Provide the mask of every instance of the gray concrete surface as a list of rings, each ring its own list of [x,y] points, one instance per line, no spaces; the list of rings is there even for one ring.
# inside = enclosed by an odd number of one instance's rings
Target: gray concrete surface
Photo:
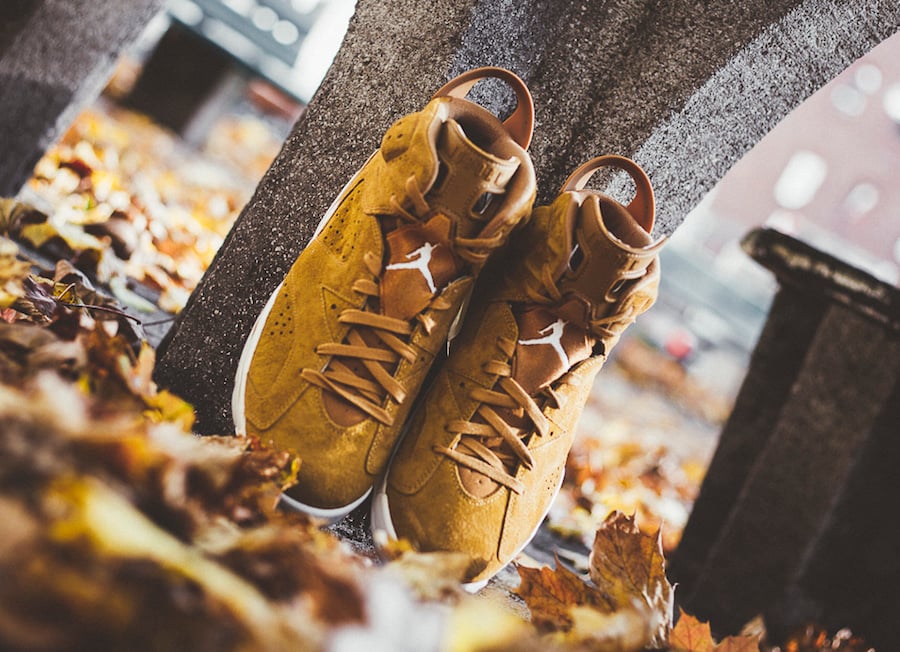
[[[0,9],[0,158],[0,196],[14,196],[29,177],[34,165],[47,148],[58,139],[78,112],[97,96],[108,79],[122,49],[136,38],[152,15],[162,6],[163,0],[4,0]]]

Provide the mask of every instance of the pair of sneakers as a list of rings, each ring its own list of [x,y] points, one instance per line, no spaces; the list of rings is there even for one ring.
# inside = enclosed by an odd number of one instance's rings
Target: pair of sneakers
[[[517,76],[502,68],[478,68],[447,83],[421,111],[402,117],[387,130],[377,151],[344,188],[257,319],[240,358],[233,399],[236,430],[295,450],[302,460],[297,484],[283,496],[284,503],[318,517],[335,520],[356,508],[372,493],[372,526],[376,542],[404,537],[421,551],[458,550],[472,557],[467,582],[480,585],[507,563],[531,540],[559,489],[577,421],[597,372],[626,326],[655,301],[659,276],[657,255],[662,243],[651,238],[655,204],[649,179],[637,164],[620,156],[602,156],[575,169],[552,204],[534,209],[535,173],[527,149],[532,134],[533,106],[529,90]],[[483,78],[499,78],[514,90],[518,106],[504,123],[465,96]],[[635,181],[635,197],[628,206],[585,186],[594,171],[610,166],[624,170]]]

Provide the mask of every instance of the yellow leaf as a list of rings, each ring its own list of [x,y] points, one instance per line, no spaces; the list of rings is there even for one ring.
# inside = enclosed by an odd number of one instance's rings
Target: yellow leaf
[[[645,609],[638,604],[633,607],[618,610],[610,614],[604,613],[592,608],[579,606],[573,607],[571,613],[573,621],[572,629],[564,636],[566,641],[572,643],[589,643],[589,649],[593,652],[637,652],[646,648],[650,643],[653,633],[652,621]]]
[[[23,280],[29,274],[30,266],[27,262],[17,260],[18,247],[10,240],[0,237],[0,309],[8,308],[18,299],[26,295],[23,286]]]
[[[449,614],[443,648],[450,652],[469,652],[473,650],[517,650],[517,641],[525,640],[531,631],[525,622],[503,606],[478,597],[472,597],[464,600]]]

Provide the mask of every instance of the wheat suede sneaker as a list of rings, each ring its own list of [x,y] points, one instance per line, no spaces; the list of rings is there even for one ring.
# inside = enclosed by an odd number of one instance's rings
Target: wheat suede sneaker
[[[664,242],[651,240],[655,204],[651,184],[642,169],[626,157],[606,156],[596,158],[575,170],[552,205],[535,209],[529,224],[511,239],[508,252],[482,275],[460,333],[408,421],[406,433],[372,502],[372,528],[376,544],[404,537],[421,551],[459,551],[471,556],[468,585],[476,589],[511,560],[535,534],[561,484],[576,424],[596,375],[625,328],[656,300],[659,276],[658,252]],[[584,188],[593,172],[608,165],[626,171],[634,181],[637,194],[627,207],[604,194]]]
[[[504,244],[510,231],[529,215],[535,193],[534,169],[526,150],[532,134],[533,110],[530,94],[522,81],[508,70],[482,67],[460,76],[445,85],[421,111],[400,118],[385,132],[380,147],[342,191],[281,284],[273,292],[250,333],[239,363],[233,398],[233,414],[237,433],[254,435],[297,452],[302,461],[297,484],[283,497],[286,504],[323,518],[336,519],[362,503],[385,468],[401,426],[438,351],[445,345],[449,328],[469,296],[473,280],[494,250]],[[517,107],[505,122],[464,97],[477,81],[492,77],[506,82],[516,94]]]

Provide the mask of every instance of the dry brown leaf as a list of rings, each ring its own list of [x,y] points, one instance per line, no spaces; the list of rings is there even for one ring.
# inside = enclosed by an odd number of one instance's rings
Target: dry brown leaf
[[[65,376],[74,378],[82,371],[86,362],[86,354],[82,345],[78,342],[62,340],[49,330],[27,322],[19,321],[12,323],[0,322],[0,382],[18,384],[44,370],[55,371]]]
[[[654,538],[641,532],[634,519],[619,512],[613,512],[597,532],[590,557],[590,572],[591,578],[614,610],[626,608],[637,602],[646,606],[657,622],[652,642],[658,647],[664,645],[668,637],[673,615],[674,599],[672,587],[665,575],[665,560],[663,555],[660,532]]]
[[[533,625],[544,631],[569,630],[573,624],[572,608],[579,605],[595,607],[607,613],[612,610],[612,605],[605,597],[576,574],[558,564],[555,570],[548,567],[534,569],[521,566],[516,567],[522,580],[516,592],[523,598],[531,612]]]
[[[318,649],[326,624],[361,621],[364,613],[357,567],[332,537],[318,531],[309,521],[274,509],[281,488],[295,480],[298,462],[289,452],[264,449],[255,439],[197,438],[170,424],[153,424],[116,402],[113,407],[95,408],[108,397],[94,397],[52,374],[39,375],[22,390],[0,383],[0,520],[17,536],[5,536],[0,570],[0,648],[47,650],[76,649]]]
[[[709,623],[701,622],[691,615],[681,612],[680,616],[669,637],[669,647],[676,652],[715,652],[715,642],[712,636]]]
[[[719,642],[714,652],[759,652],[759,642],[755,637],[741,636],[729,636]]]
[[[674,652],[759,652],[759,642],[757,636],[728,636],[717,644],[712,636],[709,623],[700,621],[691,615],[681,611],[678,620],[669,637],[669,647]]]

